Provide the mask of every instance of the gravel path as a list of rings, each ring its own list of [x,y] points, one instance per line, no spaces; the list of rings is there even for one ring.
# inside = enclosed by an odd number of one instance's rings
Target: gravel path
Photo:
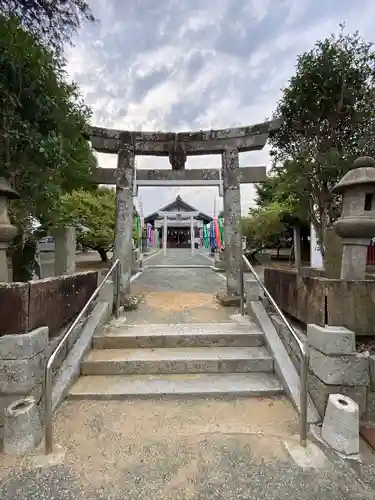
[[[224,277],[209,268],[177,268],[147,268],[132,284],[132,293],[142,297],[142,301],[137,310],[128,312],[126,316],[129,323],[151,323],[155,324],[170,323],[230,322],[230,315],[237,313],[235,308],[223,308],[217,302],[215,296],[218,291],[225,290],[226,283]],[[162,252],[152,256],[144,262],[144,266],[161,265],[212,265],[212,261],[199,252],[191,254],[190,250],[181,249],[170,249],[165,257]]]

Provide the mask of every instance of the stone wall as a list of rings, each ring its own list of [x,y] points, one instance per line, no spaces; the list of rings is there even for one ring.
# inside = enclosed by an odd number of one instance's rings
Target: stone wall
[[[359,406],[361,420],[375,424],[375,355],[366,355],[355,351],[354,333],[344,328],[322,327],[315,325],[309,325],[309,335],[295,328],[296,332],[302,340],[309,343],[310,355],[310,360],[307,383],[310,396],[323,419],[329,395],[338,393],[346,395],[356,401]],[[300,373],[301,361],[301,356],[295,340],[291,335],[288,329],[278,315],[274,313],[267,300],[263,298],[263,303],[275,328],[287,351],[298,373]],[[337,348],[332,350],[332,344]]]
[[[339,393],[348,396],[358,403],[362,420],[367,419],[375,421],[374,395],[373,391],[375,379],[372,369],[375,359],[367,353],[356,353],[355,333],[344,327],[335,327],[312,325],[307,326],[307,339],[310,351],[310,359],[308,385],[310,394],[319,412],[323,417],[329,394]]]
[[[3,335],[0,339],[0,450],[2,438],[2,427],[4,423],[4,411],[13,401],[26,397],[31,396],[35,399],[42,424],[44,423],[44,376],[46,362],[59,343],[69,327],[70,323],[63,328],[52,338],[49,334],[48,327],[43,326],[23,334]],[[107,281],[98,296],[93,302],[70,335],[67,341],[56,358],[52,368],[53,384],[52,400],[54,408],[61,402],[70,386],[79,374],[81,361],[91,345],[92,337],[111,316],[114,297],[114,286],[112,281]]]
[[[353,331],[359,336],[375,334],[375,280],[345,281],[321,277],[322,271],[309,268],[302,268],[300,274],[293,270],[286,270],[271,268],[266,268],[264,274],[264,283],[279,306],[283,311],[304,324],[331,325],[337,325],[344,326]]]
[[[0,429],[3,424],[3,412],[14,400],[32,395],[39,406],[43,405],[44,373],[46,360],[57,346],[69,326],[64,327],[54,338],[50,339],[48,327],[43,326],[25,334],[15,335],[5,335],[0,338]],[[57,357],[53,367],[53,378],[66,358],[69,351],[81,333],[88,319],[87,313],[70,336],[69,341]]]
[[[97,285],[98,276],[97,272],[86,272],[57,277],[25,283],[0,283],[0,336],[24,334],[46,325],[49,329],[49,336],[54,337],[74,318],[83,307],[94,291]]]

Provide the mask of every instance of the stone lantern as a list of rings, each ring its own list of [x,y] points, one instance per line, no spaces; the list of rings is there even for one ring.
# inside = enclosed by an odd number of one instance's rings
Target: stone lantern
[[[371,240],[375,235],[375,159],[368,157],[360,157],[353,163],[353,169],[349,171],[333,189],[332,192],[338,194],[342,194],[342,210],[341,217],[335,222],[333,227],[336,232],[343,240],[343,247],[341,271],[341,280],[364,280],[366,273],[367,250]]]
[[[4,178],[0,178],[0,282],[8,282],[8,267],[6,251],[9,243],[17,234],[17,228],[10,223],[8,212],[9,199],[18,199],[19,197],[18,193],[14,190]]]

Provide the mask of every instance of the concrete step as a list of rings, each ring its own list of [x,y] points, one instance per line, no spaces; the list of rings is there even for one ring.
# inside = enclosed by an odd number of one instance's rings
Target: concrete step
[[[252,347],[264,345],[264,334],[255,326],[243,325],[236,323],[200,323],[198,324],[176,324],[170,325],[154,324],[132,325],[120,327],[110,327],[96,335],[93,340],[93,347],[97,349],[120,349],[153,348],[198,347]]]
[[[119,399],[131,399],[161,397],[191,397],[195,396],[210,397],[271,396],[283,394],[283,387],[274,375],[269,373],[231,373],[221,374],[203,373],[192,375],[185,374],[165,375],[139,375],[89,376],[80,377],[70,390],[68,399],[89,399],[96,400]]]
[[[137,349],[94,349],[87,356],[81,365],[81,375],[156,374],[199,373],[227,373],[264,372],[273,370],[273,359],[264,347],[185,347],[183,348],[163,348],[151,349],[147,348]]]

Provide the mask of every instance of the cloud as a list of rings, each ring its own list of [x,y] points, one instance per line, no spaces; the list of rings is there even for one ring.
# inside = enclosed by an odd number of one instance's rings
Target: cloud
[[[129,129],[177,131],[219,128],[252,124],[270,117],[280,96],[280,90],[293,74],[297,54],[309,49],[318,40],[337,30],[340,22],[345,22],[349,31],[359,30],[362,36],[371,39],[375,5],[371,0],[362,0],[360,10],[353,0],[244,0],[217,0],[213,2],[198,0],[136,0],[132,2],[92,0],[91,5],[99,23],[84,26],[74,41],[75,47],[68,49],[68,70],[71,77],[78,82],[86,102],[93,109],[93,125]],[[142,188],[139,192],[146,215],[169,202],[178,194],[202,211],[212,214],[215,196],[217,209],[222,207],[216,188]],[[245,166],[271,163],[267,147],[263,151],[240,154],[240,165]],[[187,168],[220,168],[220,156],[188,157]],[[139,157],[137,163],[138,168],[170,168],[167,158]],[[254,191],[252,185],[241,186],[242,209],[244,214],[253,203]],[[116,167],[116,156],[99,154],[98,159],[102,167]]]

